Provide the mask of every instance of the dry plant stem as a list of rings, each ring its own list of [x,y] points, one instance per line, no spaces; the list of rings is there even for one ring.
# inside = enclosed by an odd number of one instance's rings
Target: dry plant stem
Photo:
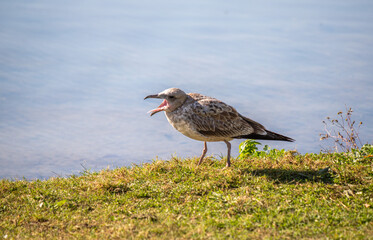
[[[352,108],[346,108],[346,114],[347,115],[343,116],[343,112],[338,112],[339,118],[341,119],[330,119],[330,117],[327,117],[328,122],[323,121],[326,134],[321,134],[321,140],[329,139],[333,139],[335,146],[335,150],[337,153],[339,149],[347,152],[352,150],[350,149],[358,149],[362,144],[358,132],[362,123],[361,121],[356,129],[355,126],[355,121],[352,120],[351,117],[353,111]],[[335,127],[339,129],[339,131],[335,130],[330,131],[328,128],[328,123]]]

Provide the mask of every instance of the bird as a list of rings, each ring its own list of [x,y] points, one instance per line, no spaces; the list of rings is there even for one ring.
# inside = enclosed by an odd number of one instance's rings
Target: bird
[[[264,126],[257,122],[238,113],[235,108],[217,99],[197,93],[186,93],[178,88],[169,88],[157,94],[148,95],[144,99],[154,98],[163,99],[162,103],[156,108],[148,112],[152,116],[159,112],[164,111],[168,121],[173,127],[184,135],[192,139],[204,142],[204,148],[197,164],[198,166],[201,165],[207,151],[207,142],[216,142],[223,141],[227,146],[227,156],[226,167],[230,167],[231,163],[230,159],[231,147],[230,141],[234,139],[246,139],[269,140],[275,140],[292,142],[296,140],[289,137],[267,130]]]

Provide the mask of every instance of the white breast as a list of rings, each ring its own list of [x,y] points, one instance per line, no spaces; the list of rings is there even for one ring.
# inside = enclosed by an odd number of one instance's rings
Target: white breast
[[[208,141],[208,139],[197,131],[196,130],[194,126],[189,122],[187,120],[185,116],[171,113],[164,112],[168,121],[173,127],[184,135],[190,138],[201,141]]]
[[[188,120],[187,114],[180,114],[175,111],[173,112],[165,112],[168,121],[173,127],[184,135],[195,140],[203,141],[212,142],[227,140],[231,140],[230,138],[222,137],[215,137],[213,136],[207,137],[203,135],[196,130],[196,126],[194,125],[192,121]]]

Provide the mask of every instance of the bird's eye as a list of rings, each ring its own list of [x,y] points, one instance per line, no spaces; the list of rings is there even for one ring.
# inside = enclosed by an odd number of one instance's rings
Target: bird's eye
[[[172,96],[169,96],[170,99],[174,99],[176,97]]]

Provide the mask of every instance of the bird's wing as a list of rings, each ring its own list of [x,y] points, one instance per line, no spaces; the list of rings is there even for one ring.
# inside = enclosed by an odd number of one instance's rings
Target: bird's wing
[[[189,95],[196,101],[190,105],[191,117],[197,131],[206,136],[222,137],[226,137],[231,138],[243,135],[248,135],[255,132],[255,126],[244,120],[240,114],[232,107],[216,99],[208,97],[198,94]]]

